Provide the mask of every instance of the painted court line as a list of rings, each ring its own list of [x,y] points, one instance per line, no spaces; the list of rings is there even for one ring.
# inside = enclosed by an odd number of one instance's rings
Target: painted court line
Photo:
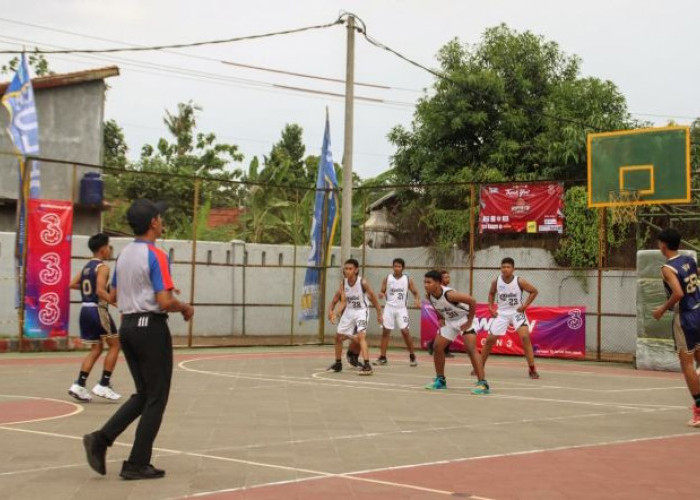
[[[333,380],[323,377],[327,372],[314,372],[311,377],[323,382],[327,387],[346,387],[358,389],[409,393],[416,394],[435,394],[418,387],[406,389],[397,384],[390,385],[391,388],[385,387],[375,387],[360,381],[355,382],[342,379]],[[509,399],[560,404],[574,404],[588,406],[599,406],[623,409],[640,409],[641,407],[634,404],[597,402],[566,399],[540,398],[529,396],[522,396],[498,394],[491,393],[487,396],[479,396],[487,399]],[[306,380],[272,378],[275,376],[265,376],[243,375],[231,373],[196,369],[186,366],[190,362],[199,360],[184,360],[177,365],[183,370],[206,375],[253,380],[260,380],[280,382],[285,381],[291,384],[308,385],[319,385]],[[464,397],[466,395],[443,392],[443,396]],[[671,409],[686,408],[677,406],[662,406]]]

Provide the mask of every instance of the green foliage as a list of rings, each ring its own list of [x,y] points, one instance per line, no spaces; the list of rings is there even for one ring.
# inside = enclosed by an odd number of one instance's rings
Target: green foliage
[[[29,53],[28,58],[28,64],[30,68],[34,70],[34,76],[39,77],[52,75],[56,73],[50,70],[48,61],[42,53]],[[1,66],[0,67],[0,74],[14,74],[19,66],[20,61],[20,57],[17,56],[12,58],[9,62]]]
[[[148,145],[143,146],[140,159],[133,163],[127,162],[123,133],[116,123],[106,122],[105,127],[105,165],[124,169],[124,173],[112,176],[105,186],[108,199],[121,199],[130,200],[141,198],[168,202],[169,209],[166,215],[167,235],[171,238],[191,238],[192,228],[192,214],[194,203],[194,175],[202,177],[198,204],[216,207],[239,206],[241,197],[240,186],[225,181],[237,180],[243,172],[232,166],[243,159],[236,145],[219,143],[213,133],[205,134],[196,132],[196,114],[202,108],[191,102],[179,104],[177,114],[166,113],[164,121],[173,139],[160,138],[156,146]],[[123,217],[117,220],[110,216],[105,219],[111,229],[130,232]]]

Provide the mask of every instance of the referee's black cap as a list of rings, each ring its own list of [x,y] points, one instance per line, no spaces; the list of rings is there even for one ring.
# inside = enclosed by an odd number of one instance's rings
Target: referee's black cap
[[[147,199],[137,199],[133,201],[126,214],[127,220],[135,235],[139,236],[147,232],[151,224],[151,221],[159,215],[163,215],[167,207],[166,202],[153,202]]]

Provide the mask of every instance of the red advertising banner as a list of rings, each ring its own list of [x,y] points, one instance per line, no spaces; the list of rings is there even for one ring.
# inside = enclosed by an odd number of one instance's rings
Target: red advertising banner
[[[533,306],[528,308],[526,313],[530,327],[530,334],[535,356],[574,359],[584,359],[586,354],[585,323],[585,307],[537,307]],[[434,339],[440,326],[437,313],[427,301],[423,301],[421,309],[421,346],[425,348],[428,342]],[[497,342],[492,351],[497,354],[523,355],[523,348],[518,334],[510,327],[505,335],[497,338]],[[486,304],[478,304],[474,321],[477,332],[477,344],[480,350],[483,346],[494,318],[491,315]],[[463,338],[459,335],[451,345],[451,350],[464,350]]]
[[[70,305],[69,296],[73,208],[71,201],[62,201],[31,199],[28,202],[28,213],[27,222],[28,236],[25,305],[25,320],[24,335],[31,338],[67,337]]]
[[[479,233],[494,232],[498,233],[513,232],[543,233],[548,232],[563,233],[563,198],[564,190],[562,184],[554,182],[544,183],[513,183],[485,185],[480,188]]]

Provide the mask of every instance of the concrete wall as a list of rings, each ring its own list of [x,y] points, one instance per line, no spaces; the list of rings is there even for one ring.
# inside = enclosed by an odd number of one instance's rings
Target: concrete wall
[[[294,272],[290,266],[294,261],[294,247],[287,245],[257,245],[236,241],[229,243],[197,242],[195,297],[197,303],[209,304],[197,307],[193,332],[199,336],[279,335],[289,337],[292,327],[295,335],[318,335],[319,325],[317,320],[300,324],[297,320],[305,269],[301,267]],[[591,271],[577,275],[568,270],[557,270],[548,251],[537,249],[501,249],[493,247],[476,253],[474,276],[474,294],[479,302],[486,301],[490,283],[497,276],[500,259],[507,255],[513,257],[527,279],[538,287],[540,294],[535,304],[585,306],[587,310],[587,346],[590,351],[596,349],[597,272]],[[363,273],[376,292],[390,268],[392,259],[399,256],[407,260],[407,274],[413,276],[422,295],[422,274],[433,265],[431,252],[425,248],[380,249],[366,248]],[[13,306],[14,289],[13,272],[14,233],[0,233],[0,334],[16,334],[17,328]],[[606,271],[602,279],[603,313],[635,314],[636,272]],[[603,317],[602,322],[602,345],[605,352],[634,353],[636,346],[636,321],[634,317]],[[190,300],[191,242],[180,240],[166,240],[157,244],[171,254],[175,285],[182,290],[181,299]],[[454,269],[461,265],[466,268],[466,255],[455,251],[451,274],[454,287],[463,291],[469,291],[469,274],[467,269]],[[73,246],[72,272],[78,272],[89,256],[86,236],[75,236]],[[327,272],[327,304],[340,283],[340,270]],[[175,335],[186,335],[188,326],[176,315],[171,315],[171,327]],[[304,267],[309,247],[297,247],[296,264]],[[419,310],[410,310],[414,337],[419,335]],[[78,304],[71,309],[71,332],[77,335]],[[130,240],[126,238],[113,238],[115,256]],[[372,312],[369,334],[380,334],[375,316]],[[362,249],[354,248],[351,255],[362,262]],[[333,251],[334,263],[339,264],[340,252],[336,247]],[[326,334],[334,334],[334,327],[326,322]],[[548,270],[530,269],[544,267],[553,268]],[[77,301],[79,297],[76,291],[72,298]]]
[[[104,115],[105,83],[100,80],[71,85],[36,90],[35,95],[39,124],[41,156],[59,160],[97,164],[101,163],[103,154],[102,127]],[[71,166],[42,161],[41,170],[42,197],[46,199],[69,200],[72,196],[73,170]],[[17,161],[14,156],[2,154],[0,158],[0,199],[17,200],[18,176]],[[100,215],[98,211],[77,209],[74,224],[74,234],[92,234],[100,229]],[[0,204],[0,231],[14,231],[16,226],[15,219],[15,202]],[[15,151],[8,133],[0,133],[0,153]],[[8,125],[8,115],[4,111],[0,116],[0,127],[4,131]],[[80,166],[77,170],[78,183],[88,169]]]

